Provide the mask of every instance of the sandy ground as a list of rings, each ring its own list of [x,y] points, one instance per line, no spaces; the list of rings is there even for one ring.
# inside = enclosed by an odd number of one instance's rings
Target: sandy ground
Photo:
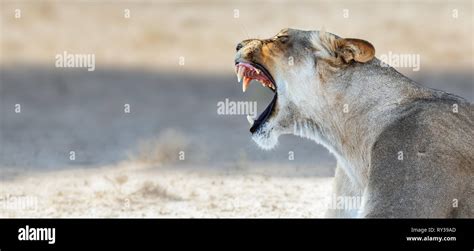
[[[330,197],[330,182],[333,178],[323,177],[312,177],[317,169],[311,168],[285,167],[275,166],[266,168],[260,167],[244,170],[233,167],[211,169],[197,166],[189,167],[176,166],[155,168],[134,163],[124,163],[111,167],[105,167],[94,170],[86,169],[48,172],[8,181],[2,183],[2,190],[9,193],[8,202],[15,196],[19,202],[28,195],[29,203],[17,204],[15,209],[10,202],[0,209],[0,217],[187,217],[322,217]]]
[[[297,4],[292,1],[264,2],[201,1],[197,2],[137,1],[115,3],[111,1],[44,1],[1,1],[0,67],[0,217],[322,217],[331,196],[331,181],[334,174],[335,160],[324,148],[306,140],[290,136],[281,137],[278,148],[268,152],[259,149],[251,142],[245,115],[218,115],[216,104],[226,98],[237,101],[256,101],[259,111],[264,110],[272,95],[255,84],[243,95],[232,73],[235,42],[250,37],[270,37],[282,28],[325,29],[343,36],[363,38],[373,42],[379,55],[390,52],[421,54],[421,71],[415,72],[406,68],[398,69],[423,85],[451,92],[473,101],[472,1],[398,3],[394,1],[304,2]],[[65,51],[76,53],[94,53],[96,57],[96,71],[54,68],[54,56]],[[22,208],[18,201],[27,197],[34,201],[34,207]],[[16,20],[13,16],[15,9],[22,9],[22,18]],[[131,19],[123,19],[124,9],[131,9]],[[124,114],[124,104],[131,104],[131,113]],[[14,112],[15,104],[21,104],[21,113]],[[179,57],[185,57],[185,65],[178,65]],[[458,9],[459,17],[453,19],[453,9]],[[342,17],[345,9],[349,10],[349,18]],[[71,150],[75,152],[75,160],[69,159]],[[289,152],[294,153],[294,160],[289,160]],[[184,160],[178,159],[181,152],[185,153]],[[234,18],[235,10],[239,10],[239,18]]]

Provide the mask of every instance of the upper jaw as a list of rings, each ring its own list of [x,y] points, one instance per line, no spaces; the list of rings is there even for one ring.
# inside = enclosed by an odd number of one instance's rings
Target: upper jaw
[[[275,82],[272,76],[268,70],[264,66],[259,63],[241,60],[235,60],[235,70],[237,77],[238,82],[242,82],[240,81],[243,80],[242,85],[242,89],[244,93],[250,84],[251,80],[256,80],[260,82],[264,86],[270,88],[273,92],[277,92],[277,87]]]

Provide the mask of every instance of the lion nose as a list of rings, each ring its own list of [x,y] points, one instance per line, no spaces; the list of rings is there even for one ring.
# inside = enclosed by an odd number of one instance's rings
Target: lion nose
[[[243,43],[238,43],[236,47],[236,51],[238,51],[244,46]]]

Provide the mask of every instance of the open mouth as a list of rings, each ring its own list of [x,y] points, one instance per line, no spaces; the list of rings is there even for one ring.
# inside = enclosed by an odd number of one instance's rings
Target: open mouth
[[[252,81],[252,80],[256,80],[266,87],[273,91],[275,94],[271,102],[264,111],[260,114],[256,120],[255,120],[249,116],[246,117],[251,125],[250,132],[253,133],[268,119],[272,112],[276,102],[277,98],[277,87],[273,78],[267,69],[260,64],[256,63],[237,62],[235,66],[238,82],[242,82],[242,89],[244,93]]]

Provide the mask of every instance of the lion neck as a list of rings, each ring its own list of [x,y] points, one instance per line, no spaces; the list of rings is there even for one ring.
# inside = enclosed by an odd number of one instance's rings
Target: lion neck
[[[318,83],[317,98],[312,108],[313,112],[307,119],[297,120],[294,124],[293,134],[311,139],[324,146],[335,155],[342,168],[355,184],[364,187],[367,182],[370,159],[370,152],[379,134],[391,123],[396,119],[395,110],[417,97],[430,94],[418,86],[414,85],[412,81],[397,72],[392,68],[385,68],[380,66],[378,60],[374,58],[372,62],[364,64],[356,64],[339,71],[334,71],[330,73],[319,74]]]

